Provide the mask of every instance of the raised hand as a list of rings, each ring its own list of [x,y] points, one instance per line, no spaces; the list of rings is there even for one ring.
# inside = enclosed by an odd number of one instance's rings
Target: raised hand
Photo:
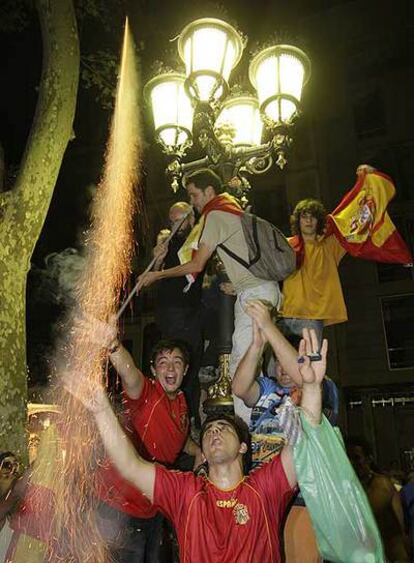
[[[318,340],[316,333],[313,329],[304,329],[303,331],[303,337],[299,346],[299,357],[304,360],[299,365],[299,370],[302,377],[303,385],[320,385],[326,373],[326,360],[328,348],[328,341],[324,338],[320,352],[321,358],[320,360],[311,362],[309,356],[316,355],[319,347]]]
[[[256,321],[256,320],[253,319],[253,332],[252,345],[255,349],[260,350],[262,350],[267,341],[267,339],[263,332],[259,327]]]
[[[366,164],[362,164],[357,167],[356,172],[357,175],[360,176],[364,174],[366,174],[373,173],[375,170],[375,168],[370,165]]]
[[[116,323],[116,318],[114,315],[108,322],[104,322],[92,317],[85,317],[76,319],[75,324],[76,328],[85,334],[91,343],[103,348],[109,348],[117,339],[118,330]]]
[[[71,371],[66,371],[61,374],[61,381],[65,389],[75,398],[82,403],[84,407],[92,413],[96,413],[110,407],[106,392],[102,385],[92,382],[82,375],[80,377],[77,372]]]
[[[273,324],[270,313],[269,307],[260,300],[250,300],[246,302],[244,308],[246,313],[256,322],[258,327],[263,331],[273,326]]]

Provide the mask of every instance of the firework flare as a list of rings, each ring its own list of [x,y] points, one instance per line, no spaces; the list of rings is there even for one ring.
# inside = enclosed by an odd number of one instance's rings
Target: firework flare
[[[39,497],[35,516],[48,522],[50,533],[45,544],[45,561],[71,563],[103,563],[110,560],[104,543],[97,529],[94,514],[97,502],[94,493],[94,475],[100,456],[98,435],[92,418],[79,402],[62,388],[66,371],[78,374],[80,393],[90,394],[94,386],[102,382],[107,353],[92,343],[82,324],[76,321],[81,317],[107,320],[115,315],[120,295],[128,277],[133,246],[133,218],[136,205],[135,189],[140,180],[141,151],[139,109],[139,94],[141,90],[138,80],[134,47],[130,31],[126,21],[121,65],[114,114],[107,148],[105,169],[96,193],[91,228],[85,245],[85,266],[77,288],[77,305],[66,320],[64,341],[59,344],[54,363],[56,382],[52,391],[52,402],[60,406],[61,415],[57,424],[60,455],[53,455],[53,479],[49,479],[53,500],[53,505],[42,503],[41,487],[37,487]],[[37,464],[50,468],[51,460],[42,459],[48,452],[40,449]],[[32,477],[32,490],[36,489],[35,472]],[[26,554],[25,563],[31,561],[30,554]]]

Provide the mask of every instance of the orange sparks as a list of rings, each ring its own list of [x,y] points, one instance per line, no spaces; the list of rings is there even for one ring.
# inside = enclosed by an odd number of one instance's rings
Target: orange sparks
[[[105,352],[92,344],[84,331],[76,322],[78,315],[106,320],[116,313],[120,295],[128,277],[133,247],[133,220],[136,199],[135,188],[140,180],[141,150],[142,145],[140,132],[139,97],[141,90],[138,80],[134,47],[129,27],[126,21],[120,73],[114,113],[107,150],[105,167],[102,179],[97,190],[91,227],[85,247],[86,265],[78,289],[78,304],[68,317],[65,337],[56,354],[56,382],[52,395],[52,402],[59,405],[61,415],[56,427],[60,452],[57,456],[54,448],[40,448],[37,463],[38,470],[33,472],[31,488],[39,492],[45,479],[41,476],[53,466],[53,477],[48,479],[47,486],[51,491],[52,505],[39,501],[32,516],[48,523],[50,532],[48,541],[44,545],[44,558],[38,561],[74,563],[102,563],[110,559],[95,523],[94,475],[102,454],[93,420],[77,400],[62,388],[62,379],[67,368],[79,375],[79,385],[84,393],[89,393],[91,388],[103,379]],[[25,560],[17,557],[16,547],[14,563]],[[25,562],[32,561],[30,554],[26,554]]]

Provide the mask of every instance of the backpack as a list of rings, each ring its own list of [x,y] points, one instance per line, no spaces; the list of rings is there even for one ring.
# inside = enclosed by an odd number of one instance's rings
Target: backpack
[[[260,279],[272,281],[282,281],[292,273],[296,268],[296,256],[286,237],[271,223],[253,214],[244,212],[240,217],[244,235],[247,245],[249,258],[247,262],[234,253],[222,243],[217,246],[236,261],[246,268],[256,277]]]

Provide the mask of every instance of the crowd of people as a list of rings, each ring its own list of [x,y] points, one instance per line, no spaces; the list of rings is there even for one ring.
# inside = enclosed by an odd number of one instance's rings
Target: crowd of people
[[[310,514],[298,486],[295,449],[306,437],[306,424],[316,433],[323,432],[325,420],[335,427],[338,413],[338,388],[326,374],[327,340],[323,338],[323,326],[346,321],[347,317],[337,266],[346,252],[334,236],[325,236],[326,213],[320,201],[309,199],[299,202],[292,215],[292,247],[296,253],[297,269],[282,283],[257,277],[224,250],[222,244],[246,261],[249,253],[241,222],[243,210],[235,198],[223,192],[220,179],[211,171],[201,171],[185,179],[189,202],[176,202],[169,211],[170,229],[160,232],[154,249],[155,267],[139,278],[140,289],[158,282],[156,318],[162,337],[153,349],[150,374],[143,374],[121,341],[116,324],[92,319],[81,320],[95,350],[105,349],[121,380],[123,390],[122,417],[117,417],[103,385],[87,398],[79,392],[78,374],[66,374],[66,386],[94,416],[107,456],[96,475],[97,524],[115,563],[162,562],[162,546],[166,538],[164,516],[173,524],[178,542],[178,554],[171,549],[169,559],[192,563],[302,562],[322,561]],[[200,406],[199,374],[204,346],[201,322],[202,274],[215,251],[223,264],[230,282],[221,289],[235,294],[233,343],[230,364],[235,413],[205,414]],[[408,535],[413,536],[412,487],[403,488],[401,494],[364,459],[362,444],[349,440],[348,453],[365,490],[380,531],[387,561],[410,561]],[[9,452],[0,457],[2,508],[0,518],[5,518],[17,504],[10,502],[14,479],[4,477],[10,466]],[[183,451],[191,460],[194,471],[177,471],[177,459]],[[364,174],[373,171],[369,166],[358,170]],[[354,562],[375,560],[356,557]],[[195,224],[194,210],[201,216]]]

